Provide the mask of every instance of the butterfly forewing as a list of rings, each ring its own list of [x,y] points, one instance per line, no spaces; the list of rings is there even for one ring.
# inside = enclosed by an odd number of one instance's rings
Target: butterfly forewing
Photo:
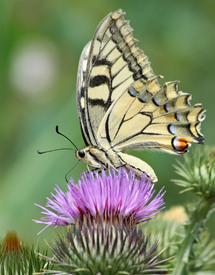
[[[85,86],[86,84],[84,80],[85,79],[87,64],[89,53],[91,42],[89,42],[85,47],[82,52],[80,59],[79,64],[77,79],[77,103],[78,113],[82,134],[86,145],[90,145],[91,143],[89,132],[87,125],[86,109],[85,90]]]
[[[132,30],[128,21],[124,20],[124,14],[120,9],[117,12],[111,13],[101,21],[91,42],[87,44],[80,58],[79,67],[77,87],[77,98],[79,115],[82,132],[84,136],[86,144],[98,145],[97,132],[102,119],[113,101],[121,95],[132,83],[138,79],[142,79],[146,80],[154,75],[147,58],[144,54],[136,45],[137,41],[133,37]]]

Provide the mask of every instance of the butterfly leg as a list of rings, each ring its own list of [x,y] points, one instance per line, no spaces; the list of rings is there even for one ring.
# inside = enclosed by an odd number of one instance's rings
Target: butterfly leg
[[[88,172],[91,172],[89,171],[93,172],[98,171],[99,175],[101,172],[101,168],[96,167],[98,168],[96,168],[90,165],[87,165]],[[93,169],[90,169],[91,166]]]

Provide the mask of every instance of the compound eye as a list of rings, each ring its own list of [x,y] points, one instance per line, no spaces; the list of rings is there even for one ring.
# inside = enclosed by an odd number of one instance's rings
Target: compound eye
[[[78,156],[81,158],[84,158],[85,156],[85,152],[83,150],[79,150],[78,152]]]

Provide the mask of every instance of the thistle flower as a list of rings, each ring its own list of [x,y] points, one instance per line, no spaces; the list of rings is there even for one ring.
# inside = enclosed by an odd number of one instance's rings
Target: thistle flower
[[[83,173],[77,185],[74,182],[72,178],[68,184],[68,190],[65,194],[58,186],[55,189],[56,195],[52,194],[52,199],[48,198],[47,201],[46,208],[36,204],[39,208],[43,209],[42,214],[46,215],[39,220],[34,221],[38,223],[42,223],[47,225],[45,228],[51,225],[67,225],[74,224],[78,220],[83,220],[85,216],[95,219],[98,217],[103,217],[103,220],[110,221],[115,220],[122,221],[123,224],[137,224],[150,219],[163,208],[164,203],[163,198],[164,193],[162,188],[157,195],[153,198],[155,192],[154,187],[144,174],[140,180],[135,179],[135,174],[131,172],[127,173],[126,169],[120,168],[117,174],[114,170],[109,171],[107,175],[103,169],[100,175],[96,172]]]
[[[199,270],[208,270],[215,262],[215,261],[211,260],[215,254],[214,247],[209,245],[209,242],[202,237],[205,232],[206,222],[210,215],[215,209],[215,148],[206,147],[202,151],[197,150],[190,156],[186,156],[184,162],[177,162],[176,171],[181,177],[181,179],[174,180],[176,183],[184,188],[183,192],[188,191],[192,191],[197,197],[190,203],[189,207],[186,207],[187,213],[189,217],[189,221],[184,226],[184,237],[178,247],[177,253],[174,261],[175,263],[173,275],[185,274],[183,272],[191,272]]]
[[[50,271],[49,269],[43,273],[54,274],[113,274],[117,275],[122,274],[167,274],[167,259],[160,260],[159,258],[162,251],[157,253],[157,244],[148,245],[149,237],[143,235],[141,230],[138,230],[136,226],[120,228],[116,227],[112,224],[104,222],[102,218],[98,218],[97,224],[85,217],[83,224],[76,223],[72,231],[68,229],[66,236],[59,238],[54,245],[49,245],[51,248],[55,258],[47,258],[56,266]]]
[[[214,200],[215,194],[215,147],[206,147],[202,150],[195,150],[192,155],[184,156],[184,162],[178,161],[176,166],[175,164],[176,173],[182,177],[179,179],[175,179],[174,182],[185,189],[181,192],[191,191],[197,195],[203,197],[207,200]]]
[[[188,217],[184,207],[182,206],[175,206],[173,207],[172,207],[168,210],[165,211],[160,214],[159,215],[159,219],[164,220],[176,221],[181,224],[185,224],[188,220]]]
[[[20,241],[18,237],[16,232],[10,231],[0,243],[0,272],[2,275],[7,274],[13,274],[13,275],[17,274],[21,275],[32,274],[35,272],[39,272],[45,268],[51,268],[50,262],[41,258],[38,254],[39,250],[38,248],[36,249],[27,245],[22,241]],[[43,254],[47,255],[47,251],[43,251]]]
[[[189,230],[189,234],[187,231],[189,227],[190,221],[187,220],[186,214],[182,207],[174,207],[169,210],[161,213],[154,219],[150,221],[142,227],[143,234],[146,235],[150,233],[150,238],[148,244],[150,247],[154,242],[158,242],[160,250],[164,250],[162,254],[158,257],[160,261],[169,257],[168,266],[172,269],[171,274],[211,274],[215,274],[215,242],[211,239],[210,232],[205,228],[197,235],[195,230]],[[185,256],[186,257],[185,270],[181,271],[181,265],[183,268]],[[191,242],[190,247],[186,244]],[[196,240],[192,240],[194,235]],[[172,215],[175,211],[175,217]],[[181,254],[181,258],[177,256]],[[188,224],[185,224],[185,219]]]

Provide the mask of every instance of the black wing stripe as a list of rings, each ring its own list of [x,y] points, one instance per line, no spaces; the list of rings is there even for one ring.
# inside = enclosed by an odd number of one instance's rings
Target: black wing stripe
[[[92,79],[91,77],[89,85],[91,87],[97,87],[103,84],[107,84],[109,87],[110,81],[110,80],[107,76],[103,75],[96,75],[98,76],[94,76]]]

